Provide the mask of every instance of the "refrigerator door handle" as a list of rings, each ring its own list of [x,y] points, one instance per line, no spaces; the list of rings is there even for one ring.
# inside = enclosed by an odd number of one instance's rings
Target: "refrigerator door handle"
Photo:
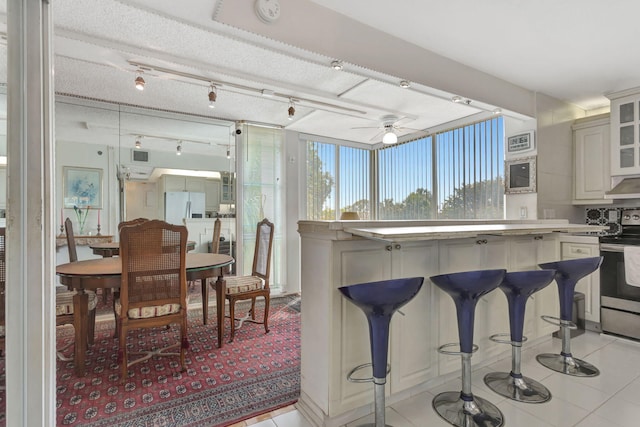
[[[186,205],[186,213],[185,218],[190,218],[191,216],[191,203],[189,200]]]

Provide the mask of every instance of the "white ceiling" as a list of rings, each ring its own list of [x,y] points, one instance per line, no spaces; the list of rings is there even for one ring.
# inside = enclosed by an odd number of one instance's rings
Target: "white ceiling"
[[[384,116],[397,116],[401,134],[415,134],[415,129],[431,129],[453,120],[488,116],[495,107],[505,107],[475,100],[469,105],[450,102],[454,91],[413,82],[410,89],[399,88],[400,77],[345,61],[345,70],[336,72],[329,65],[334,57],[313,52],[223,24],[218,17],[228,8],[245,7],[246,20],[255,20],[252,0],[187,0],[103,0],[97,3],[80,0],[56,0],[53,4],[55,31],[55,78],[56,92],[221,119],[213,124],[222,126],[219,144],[224,145],[232,121],[256,122],[281,126],[296,131],[369,144],[379,144]],[[396,0],[312,0],[315,4],[324,6],[362,23],[423,48],[533,92],[541,92],[589,110],[609,107],[604,93],[640,86],[640,57],[637,53],[637,19],[640,1],[620,0],[613,3],[594,0],[535,1],[503,0],[480,2],[473,0],[434,1]],[[132,87],[137,64],[144,64],[146,87],[142,93]],[[217,108],[207,108],[208,80],[218,85]],[[296,3],[297,7],[313,4],[306,0],[279,0],[284,13]],[[287,120],[289,98],[295,98],[295,120]],[[331,38],[331,28],[314,36]],[[180,129],[166,129],[167,134],[181,133]],[[133,125],[128,134],[142,132]],[[374,56],[378,46],[369,46]],[[6,70],[0,70],[0,77],[6,77]]]

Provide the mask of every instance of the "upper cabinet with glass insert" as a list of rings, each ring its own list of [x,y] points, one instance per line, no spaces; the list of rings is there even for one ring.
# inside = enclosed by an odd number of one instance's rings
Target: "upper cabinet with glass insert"
[[[628,90],[607,95],[611,101],[611,175],[623,175],[640,174],[640,88]]]

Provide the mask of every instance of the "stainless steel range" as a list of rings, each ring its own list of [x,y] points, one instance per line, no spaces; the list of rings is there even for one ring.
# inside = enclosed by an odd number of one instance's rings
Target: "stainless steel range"
[[[636,246],[640,245],[640,209],[623,210],[621,219],[622,233],[617,236],[600,236],[600,251],[604,259],[600,269],[601,301],[601,324],[603,332],[624,336],[640,340],[640,287],[630,286],[625,279],[624,247],[631,245]]]

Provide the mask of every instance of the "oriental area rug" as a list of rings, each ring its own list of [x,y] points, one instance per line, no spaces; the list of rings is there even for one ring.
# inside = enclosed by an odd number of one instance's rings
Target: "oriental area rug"
[[[217,349],[217,328],[214,310],[210,310],[209,325],[203,325],[201,308],[190,305],[188,331],[190,346],[186,355],[187,372],[179,372],[179,357],[153,358],[129,367],[129,376],[124,385],[120,385],[120,370],[117,361],[118,344],[114,336],[114,323],[112,319],[97,322],[95,344],[88,349],[86,362],[87,376],[80,378],[74,374],[73,362],[57,361],[57,387],[56,396],[57,426],[225,426],[294,403],[298,399],[300,391],[300,331],[299,296],[272,298],[270,312],[269,333],[265,334],[263,325],[249,323],[237,330],[234,343],[228,344],[229,323],[227,323],[225,343],[222,349]],[[149,348],[175,342],[179,334],[176,326],[170,329],[160,328],[131,331],[128,336],[128,344],[135,348]],[[57,330],[58,349],[73,341],[73,327],[62,327]],[[238,303],[237,312],[244,313],[250,304]],[[261,301],[256,310],[257,319],[262,317],[263,306]]]

